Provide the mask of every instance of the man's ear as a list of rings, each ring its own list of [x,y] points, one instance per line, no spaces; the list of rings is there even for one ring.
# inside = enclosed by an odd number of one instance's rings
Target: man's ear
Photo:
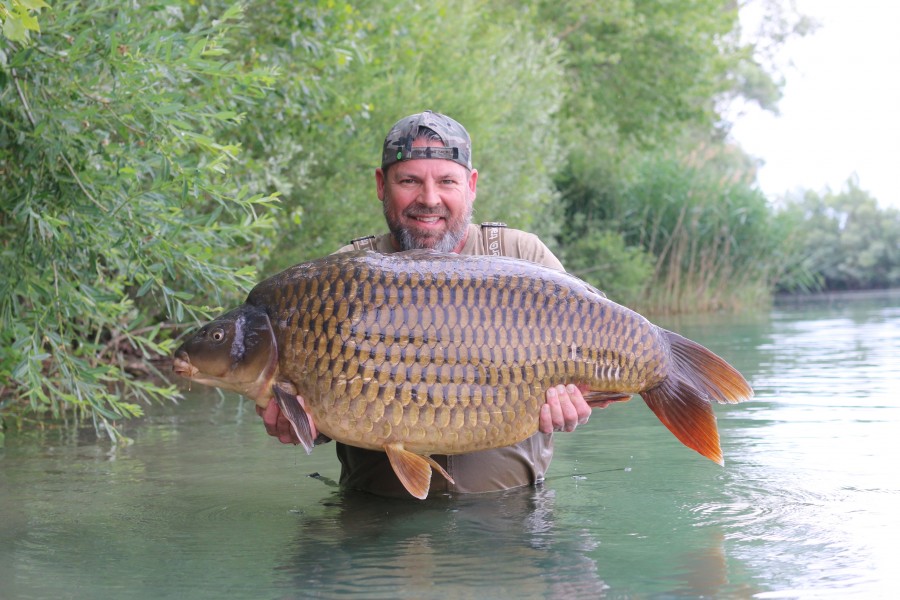
[[[470,173],[468,180],[468,185],[470,192],[470,200],[474,201],[476,195],[476,191],[478,174],[477,170],[473,169]]]
[[[376,188],[377,196],[383,203],[384,199],[385,178],[386,176],[384,170],[381,168],[376,168],[375,172]]]

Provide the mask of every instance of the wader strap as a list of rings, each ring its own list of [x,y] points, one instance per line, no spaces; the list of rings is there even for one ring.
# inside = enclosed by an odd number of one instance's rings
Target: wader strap
[[[487,255],[494,256],[504,256],[504,231],[507,226],[501,222],[485,222],[480,225],[482,233],[483,243]]]
[[[375,251],[374,241],[376,236],[370,235],[364,237],[358,238],[351,241],[351,243],[354,247],[355,250],[364,250]]]

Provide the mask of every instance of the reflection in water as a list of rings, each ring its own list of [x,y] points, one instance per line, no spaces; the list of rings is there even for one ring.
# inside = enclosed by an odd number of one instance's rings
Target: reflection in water
[[[560,535],[555,516],[555,491],[543,488],[522,488],[501,493],[472,496],[438,497],[425,501],[386,499],[358,492],[337,491],[323,502],[323,512],[314,516],[301,515],[295,546],[278,569],[290,581],[291,597],[302,598],[319,594],[358,594],[369,598],[424,597],[481,598],[492,593],[506,596],[505,590],[516,590],[516,595],[527,597],[600,598],[608,586],[598,577],[596,564],[588,554],[598,543],[587,528]]]

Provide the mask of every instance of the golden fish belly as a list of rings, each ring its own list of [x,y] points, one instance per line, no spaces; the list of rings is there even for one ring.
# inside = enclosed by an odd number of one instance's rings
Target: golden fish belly
[[[414,453],[454,454],[513,444],[536,432],[545,390],[559,383],[574,383],[596,391],[635,393],[651,388],[665,378],[670,352],[658,329],[641,316],[606,299],[594,289],[574,277],[519,260],[412,252],[390,255],[347,253],[299,266],[263,282],[252,291],[247,302],[267,306],[275,331],[279,354],[279,377],[292,383],[303,397],[319,430],[340,441],[373,450],[398,441]]]

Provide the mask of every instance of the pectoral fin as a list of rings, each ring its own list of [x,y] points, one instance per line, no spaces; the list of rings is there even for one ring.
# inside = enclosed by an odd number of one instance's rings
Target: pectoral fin
[[[281,389],[277,385],[273,387],[275,398],[282,412],[291,424],[294,431],[307,454],[311,453],[315,443],[311,430],[308,416],[301,406],[295,395]]]
[[[419,499],[425,499],[428,494],[432,472],[432,467],[453,484],[455,482],[445,469],[430,457],[416,454],[405,449],[401,443],[394,443],[384,445],[384,450],[388,456],[389,460],[394,471],[405,488],[410,494]]]

